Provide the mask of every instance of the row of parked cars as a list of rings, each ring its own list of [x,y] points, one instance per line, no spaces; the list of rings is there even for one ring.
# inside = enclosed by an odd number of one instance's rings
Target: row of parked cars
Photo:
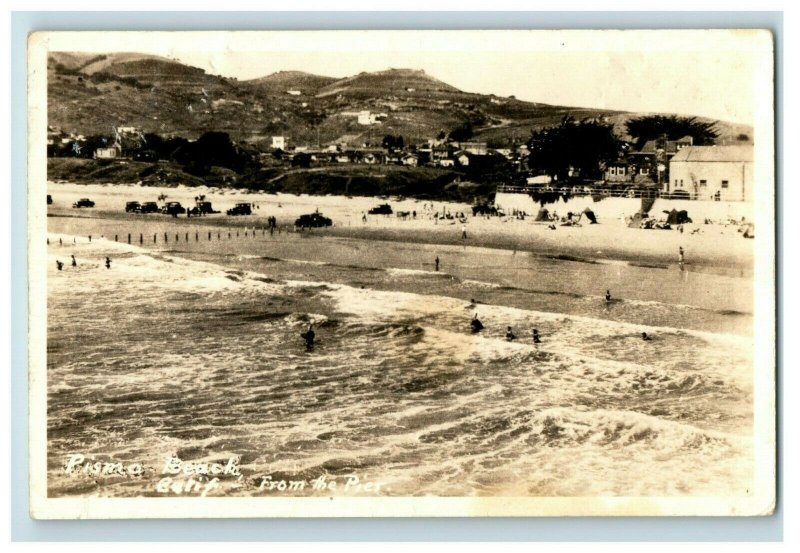
[[[148,202],[128,201],[125,206],[125,213],[160,213],[175,216],[187,213],[187,209],[178,202],[166,202],[162,207],[155,202]],[[332,226],[332,220],[318,212],[301,215],[295,222],[295,226],[301,228],[315,228]],[[188,215],[195,216],[220,213],[220,211],[214,210],[211,203],[207,201],[199,201],[196,206],[188,210]],[[225,212],[230,216],[249,215],[253,214],[252,204],[244,202],[239,202]],[[73,204],[73,208],[91,208],[95,207],[95,202],[87,198],[82,198]],[[52,204],[52,198],[49,194],[47,198],[48,205]]]

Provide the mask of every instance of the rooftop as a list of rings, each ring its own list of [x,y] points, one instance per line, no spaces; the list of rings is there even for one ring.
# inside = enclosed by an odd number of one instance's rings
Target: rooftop
[[[680,150],[672,159],[673,162],[687,161],[698,162],[753,162],[753,147],[749,145],[738,145],[736,146],[696,146],[686,147]]]

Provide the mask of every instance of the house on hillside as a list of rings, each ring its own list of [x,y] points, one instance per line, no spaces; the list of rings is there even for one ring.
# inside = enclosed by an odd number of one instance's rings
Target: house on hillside
[[[114,159],[118,157],[120,152],[117,147],[103,147],[95,149],[93,156],[96,159]]]
[[[477,155],[488,155],[488,148],[486,142],[460,142],[460,148],[472,154]]]
[[[670,179],[663,184],[662,193],[674,197],[687,197],[693,199],[727,201],[753,201],[753,145],[739,145],[737,146],[691,146],[683,148],[673,156],[670,162]]]
[[[271,149],[278,149],[286,151],[289,146],[289,137],[285,136],[271,136]]]
[[[419,164],[419,160],[417,156],[409,153],[402,156],[401,161],[403,165],[415,167]]]

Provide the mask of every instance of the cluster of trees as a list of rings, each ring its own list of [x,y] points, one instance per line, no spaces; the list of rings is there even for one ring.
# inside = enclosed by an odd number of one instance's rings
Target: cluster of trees
[[[715,122],[706,122],[700,121],[695,117],[685,117],[674,115],[653,115],[629,119],[626,124],[626,131],[634,140],[635,149],[640,149],[647,141],[662,138],[666,135],[667,140],[676,140],[688,136],[692,136],[694,145],[713,145],[719,134]]]
[[[528,165],[560,180],[567,179],[570,169],[578,169],[582,178],[596,179],[601,177],[605,165],[616,161],[631,148],[640,149],[648,140],[661,139],[675,140],[688,135],[692,137],[694,145],[711,145],[719,135],[715,122],[700,121],[695,117],[653,115],[634,118],[626,122],[626,132],[633,139],[630,145],[616,135],[613,125],[593,119],[576,120],[568,116],[563,119],[559,125],[532,132],[527,144],[530,151]]]
[[[399,135],[394,135],[388,134],[384,136],[382,142],[382,146],[390,150],[398,149],[402,149],[405,145],[404,138]]]
[[[560,180],[567,179],[571,168],[578,169],[584,178],[599,178],[604,162],[616,160],[622,152],[624,143],[614,133],[613,125],[593,120],[578,121],[568,116],[563,119],[560,125],[533,132],[527,144],[530,152],[529,166],[544,170],[547,174]]]

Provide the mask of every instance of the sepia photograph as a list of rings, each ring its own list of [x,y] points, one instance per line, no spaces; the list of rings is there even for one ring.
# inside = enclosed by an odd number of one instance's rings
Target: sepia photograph
[[[31,515],[36,518],[658,515],[769,515],[775,506],[775,151],[773,40],[769,30],[33,32],[28,44],[30,465]]]

